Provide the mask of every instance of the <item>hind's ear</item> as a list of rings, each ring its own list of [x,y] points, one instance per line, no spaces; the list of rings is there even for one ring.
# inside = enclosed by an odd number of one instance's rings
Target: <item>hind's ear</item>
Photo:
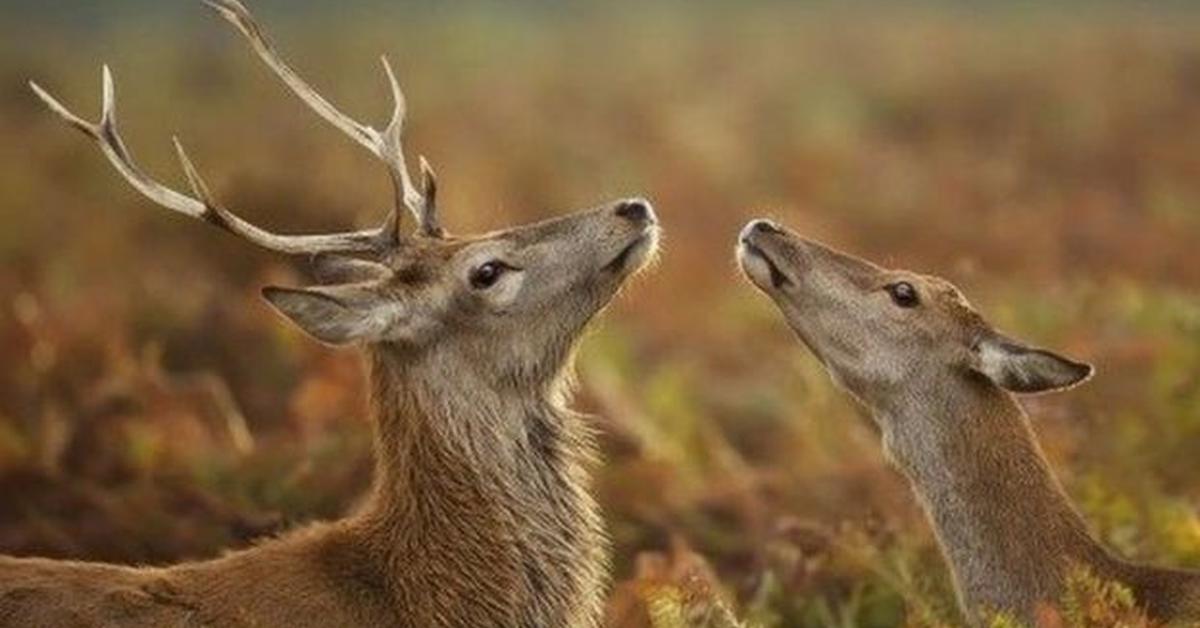
[[[374,342],[386,339],[401,317],[401,308],[383,297],[370,287],[362,285],[339,285],[295,289],[291,288],[269,287],[263,289],[262,295],[278,311],[312,337],[331,345],[343,345],[355,342]]]
[[[1072,387],[1086,381],[1093,373],[1093,366],[1075,361],[1046,350],[1029,347],[1000,335],[991,335],[975,343],[973,347],[973,368],[987,377],[1000,387],[1016,393],[1036,393],[1060,390]]]

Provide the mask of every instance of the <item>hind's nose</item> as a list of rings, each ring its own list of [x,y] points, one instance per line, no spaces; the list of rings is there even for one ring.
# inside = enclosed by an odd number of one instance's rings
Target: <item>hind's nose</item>
[[[642,199],[631,199],[620,202],[617,206],[615,211],[617,215],[632,222],[639,223],[652,223],[656,222],[656,217],[650,204],[646,201]]]
[[[776,235],[783,233],[783,230],[775,223],[766,219],[757,219],[748,223],[740,233],[739,240],[746,242],[750,241],[753,236]]]
[[[748,226],[748,230],[753,231],[770,234],[780,234],[784,231],[775,223],[766,219],[757,219]]]

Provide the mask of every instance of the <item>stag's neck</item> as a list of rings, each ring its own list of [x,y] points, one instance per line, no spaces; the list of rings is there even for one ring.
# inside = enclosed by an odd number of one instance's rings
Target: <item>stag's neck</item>
[[[965,381],[953,389],[911,391],[894,402],[881,422],[887,455],[906,473],[925,509],[951,567],[960,599],[970,614],[1003,608],[1029,619],[1038,603],[1059,601],[1064,574],[1075,566],[1087,566],[1103,577],[1124,578],[1127,569],[1093,539],[1050,468],[1020,407],[1010,395],[984,381]]]
[[[591,626],[598,622],[606,551],[596,507],[589,493],[590,434],[578,416],[564,409],[551,388],[536,394],[490,385],[483,374],[428,355],[418,362],[378,350],[369,355],[378,467],[372,496],[356,520],[388,563],[385,569],[402,607],[412,609],[442,600],[446,607],[429,609],[428,625],[529,625]]]

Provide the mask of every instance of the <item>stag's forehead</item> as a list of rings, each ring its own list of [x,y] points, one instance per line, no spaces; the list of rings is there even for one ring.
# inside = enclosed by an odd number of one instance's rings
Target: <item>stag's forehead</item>
[[[470,236],[458,235],[435,238],[415,237],[390,256],[390,265],[394,270],[399,271],[410,266],[440,267],[448,263],[466,249],[476,249],[493,245],[503,248],[514,246],[521,246],[544,240],[554,232],[565,228],[564,221],[556,220],[513,228],[505,230]]]
[[[420,263],[428,264],[449,261],[465,244],[462,240],[456,239],[413,238],[391,253],[389,257],[389,263],[395,270],[411,264]]]
[[[416,287],[430,283],[439,275],[439,270],[447,265],[456,254],[469,244],[469,239],[448,238],[414,238],[406,242],[406,245],[391,253],[386,264],[393,270],[392,283]]]
[[[532,234],[526,227],[503,231],[471,236],[446,236],[438,238],[414,237],[390,255],[388,263],[395,274],[395,282],[413,285],[418,285],[429,282],[439,276],[439,271],[450,264],[457,257],[467,249],[496,248],[507,248],[512,245],[520,245],[545,238],[544,229]]]

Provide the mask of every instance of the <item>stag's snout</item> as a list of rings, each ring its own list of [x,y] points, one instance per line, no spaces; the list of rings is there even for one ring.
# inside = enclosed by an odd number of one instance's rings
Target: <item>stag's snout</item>
[[[657,217],[651,204],[644,199],[638,198],[619,200],[608,207],[612,214],[599,213],[606,226],[602,229],[612,235],[603,236],[610,242],[603,247],[616,247],[614,251],[610,248],[609,258],[602,264],[602,270],[609,274],[623,276],[636,271],[645,266],[656,253],[659,229]],[[613,231],[611,218],[614,214],[622,225]]]
[[[657,218],[650,203],[643,199],[638,198],[624,200],[617,203],[615,211],[617,215],[637,225],[648,226],[657,224]]]

